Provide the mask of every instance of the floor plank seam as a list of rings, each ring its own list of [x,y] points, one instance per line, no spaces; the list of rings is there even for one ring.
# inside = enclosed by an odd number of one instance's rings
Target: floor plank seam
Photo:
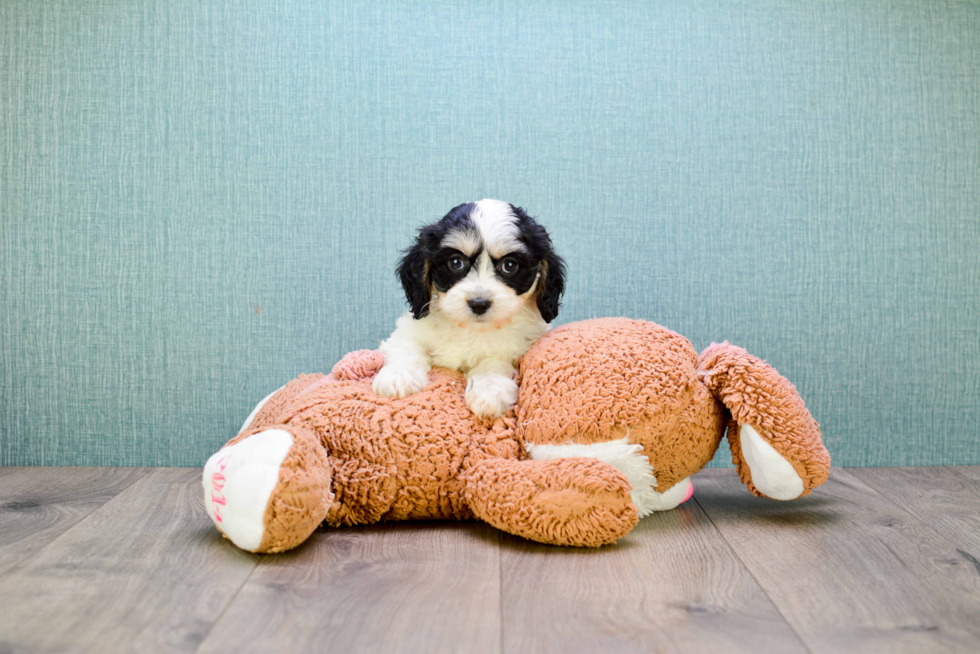
[[[770,595],[765,587],[756,576],[750,566],[741,557],[722,531],[718,527],[705,507],[698,502],[696,495],[691,498],[707,518],[722,540],[728,547],[733,556],[737,559],[749,575],[756,585],[766,597],[798,640],[804,649],[811,654],[815,654],[814,651],[798,631],[793,623],[789,619],[780,606]]]
[[[712,651],[686,645],[709,642],[726,651],[746,648],[761,637],[761,651],[835,652],[845,643],[879,644],[886,651],[972,651],[977,639],[976,602],[979,572],[980,467],[835,468],[829,484],[808,501],[780,502],[750,496],[733,473],[702,476],[703,491],[685,506],[639,524],[632,541],[593,558],[538,545],[483,524],[474,530],[442,529],[435,544],[423,530],[368,529],[375,539],[361,547],[353,540],[334,549],[333,532],[317,544],[330,556],[339,555],[344,574],[329,581],[344,590],[344,615],[359,616],[357,607],[386,606],[389,626],[367,640],[392,644],[415,614],[430,616],[439,605],[440,626],[410,642],[475,643],[486,653],[496,630],[499,651],[576,651],[599,641],[610,649],[586,647],[583,651],[631,651],[641,634],[658,633],[662,647],[675,651]],[[274,636],[288,633],[308,644],[366,642],[352,619],[337,628],[282,616],[284,598],[322,594],[320,580],[286,568],[316,565],[317,555],[283,565],[279,556],[257,556],[235,549],[202,514],[198,469],[146,468],[119,474],[64,471],[78,483],[60,482],[41,494],[38,475],[21,473],[9,496],[15,546],[0,577],[7,597],[22,598],[21,608],[0,611],[0,633],[27,651],[65,649],[46,646],[57,642],[98,643],[103,651],[122,651],[129,642],[150,643],[193,654],[236,649],[281,651]],[[650,537],[659,519],[672,526],[670,556],[656,560],[670,571],[656,594],[645,587],[660,568],[641,564],[661,542]],[[614,596],[630,598],[624,614],[583,619],[577,607],[596,605],[596,584]],[[648,610],[661,602],[691,614],[668,624]],[[498,626],[492,626],[492,551],[498,555]],[[844,597],[823,602],[800,598],[804,587],[827,593],[844,587]],[[460,571],[476,563],[475,584],[458,582]],[[446,597],[445,580],[452,580],[460,601]],[[156,610],[134,611],[153,605],[148,588],[162,598]],[[450,563],[433,565],[433,552],[445,552]],[[35,526],[44,537],[25,541]],[[557,587],[569,596],[563,601],[552,595]],[[709,561],[704,575],[694,564]],[[631,571],[633,583],[621,583]]]
[[[244,587],[248,582],[261,563],[261,560],[256,560],[248,575],[244,578],[242,582],[229,599],[226,605],[212,623],[193,651],[194,653],[198,652],[207,641],[211,634],[224,617],[233,604]]]
[[[34,551],[20,559],[0,575],[0,580],[21,569],[25,564],[42,553],[48,548],[70,534],[115,500],[123,493],[137,483],[148,477],[153,469],[149,468],[136,469],[139,470],[145,470],[146,472],[127,484],[111,497],[77,521],[73,525],[57,536]]]
[[[857,476],[850,472],[844,471],[846,475],[866,486],[876,494],[885,500],[889,504],[897,508],[917,522],[939,536],[944,540],[949,543],[958,551],[963,545],[935,527],[916,515],[910,510],[893,500],[889,495],[878,490],[874,485],[874,480],[870,479],[866,480]],[[980,572],[980,567],[977,571]]]

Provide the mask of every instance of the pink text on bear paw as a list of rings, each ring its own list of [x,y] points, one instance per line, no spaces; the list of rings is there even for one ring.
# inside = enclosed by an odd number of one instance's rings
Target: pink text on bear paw
[[[230,456],[230,452],[220,459],[217,464],[218,471],[214,472],[211,477],[211,487],[212,485],[210,500],[215,520],[220,523],[223,521],[220,507],[226,505],[226,499],[222,493],[226,480],[225,476],[222,473],[226,467]]]

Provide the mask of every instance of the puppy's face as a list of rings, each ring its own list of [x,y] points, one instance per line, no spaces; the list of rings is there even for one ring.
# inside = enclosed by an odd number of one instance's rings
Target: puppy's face
[[[536,306],[546,322],[551,322],[557,314],[564,283],[564,263],[553,251],[548,233],[522,210],[492,199],[457,206],[437,223],[422,228],[414,246],[407,251],[399,267],[399,274],[415,318],[426,316],[433,305],[450,320],[463,325],[482,324],[501,326],[507,322],[526,305]]]

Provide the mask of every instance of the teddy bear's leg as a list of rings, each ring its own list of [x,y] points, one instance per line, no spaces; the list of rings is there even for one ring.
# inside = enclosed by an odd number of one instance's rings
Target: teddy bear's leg
[[[527,443],[527,452],[532,460],[551,460],[563,458],[594,458],[609,464],[624,474],[631,485],[631,498],[642,518],[654,512],[670,510],[689,499],[693,493],[693,485],[689,478],[681,480],[663,492],[657,492],[657,481],[652,467],[640,444],[630,444],[628,437],[617,440],[587,444],[572,443],[557,445],[548,444],[538,445]]]
[[[294,425],[277,425],[253,428],[242,433],[213,455],[206,463],[203,473],[205,509],[218,529],[238,547],[252,552],[277,552],[292,548],[305,541],[323,521],[332,502],[330,466],[324,448],[312,432]]]
[[[469,506],[479,518],[504,531],[542,543],[576,546],[595,547],[611,543],[628,533],[638,521],[638,512],[630,496],[630,485],[625,475],[608,464],[592,458],[562,458],[550,460],[526,461],[491,459],[480,461],[462,476],[466,483],[465,495]]]
[[[281,387],[269,394],[255,406],[246,419],[239,430],[240,433],[248,429],[262,409],[266,407],[271,399],[278,393],[279,393],[286,387]]]
[[[278,424],[284,421],[282,413],[290,401],[319,384],[331,381],[327,376],[318,373],[300,375],[282,387],[268,395],[255,406],[243,424],[239,432],[263,426]]]
[[[727,343],[710,345],[699,357],[697,365],[698,377],[731,414],[727,434],[733,458],[741,479],[754,494],[781,500],[792,499],[809,494],[811,489],[823,483],[829,475],[830,457],[823,444],[819,427],[813,419],[793,385],[763,361]]]

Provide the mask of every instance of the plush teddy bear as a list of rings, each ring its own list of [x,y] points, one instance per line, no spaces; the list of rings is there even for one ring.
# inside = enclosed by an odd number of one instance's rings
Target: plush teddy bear
[[[540,338],[518,363],[519,400],[513,411],[493,421],[476,418],[464,403],[465,379],[459,372],[433,368],[426,390],[402,399],[380,397],[371,390],[371,381],[384,362],[379,352],[364,350],[346,355],[328,375],[302,375],[268,397],[251,413],[241,432],[207,461],[203,476],[206,510],[219,530],[241,549],[257,552],[281,552],[303,543],[317,527],[366,524],[386,520],[478,518],[502,530],[546,544],[599,547],[626,535],[643,515],[676,507],[693,495],[691,476],[711,460],[725,431],[741,480],[756,494],[784,501],[805,495],[827,479],[830,461],[817,426],[792,384],[764,362],[727,343],[712,345],[699,355],[684,337],[651,322],[616,318],[590,320],[557,327]]]

